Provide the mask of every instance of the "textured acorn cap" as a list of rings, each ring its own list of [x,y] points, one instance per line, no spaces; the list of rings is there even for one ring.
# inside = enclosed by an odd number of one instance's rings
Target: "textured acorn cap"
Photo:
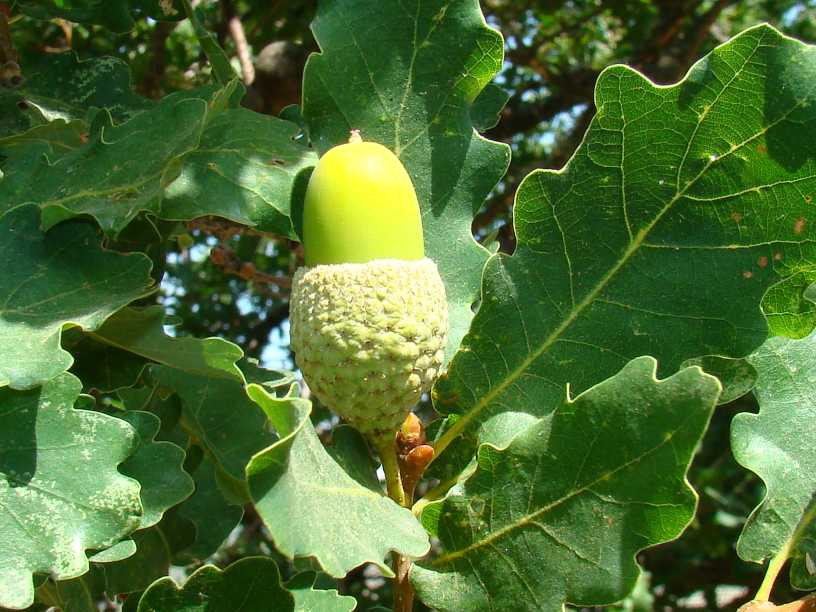
[[[430,388],[442,365],[448,325],[447,304],[444,287],[434,262],[427,258],[415,261],[376,260],[365,263],[328,264],[301,268],[294,274],[290,307],[291,339],[296,361],[313,393],[329,408],[372,439],[393,434],[422,393]]]

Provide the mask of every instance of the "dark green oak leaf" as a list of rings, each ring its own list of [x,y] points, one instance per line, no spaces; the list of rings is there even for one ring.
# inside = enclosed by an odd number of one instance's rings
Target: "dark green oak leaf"
[[[31,388],[53,378],[72,364],[71,356],[60,347],[61,330],[67,325],[77,325],[87,330],[97,328],[109,316],[130,302],[153,291],[149,260],[142,254],[125,255],[101,249],[97,231],[87,222],[75,221],[62,224],[45,233],[39,231],[40,215],[34,206],[22,206],[0,217],[0,303],[0,386],[7,385],[19,389]]]
[[[3,165],[4,178],[0,185],[4,210],[23,202],[33,202],[46,209],[48,225],[75,214],[92,214],[107,232],[119,233],[140,211],[148,211],[165,219],[186,220],[212,214],[270,232],[294,237],[289,212],[297,174],[314,164],[316,156],[307,146],[292,139],[300,129],[293,123],[240,108],[231,108],[241,91],[237,80],[218,88],[212,86],[172,94],[146,109],[123,97],[121,91],[128,86],[127,72],[105,79],[107,69],[119,69],[100,60],[86,68],[90,74],[67,74],[90,90],[89,97],[74,101],[71,91],[59,92],[67,101],[47,99],[39,103],[37,121],[51,121],[0,141],[0,153],[7,158]],[[89,129],[78,120],[105,103]],[[128,120],[113,126],[111,109]],[[115,94],[103,89],[104,85],[118,87]],[[66,56],[66,62],[75,61],[73,56]]]
[[[108,111],[97,112],[86,145],[64,154],[54,161],[41,154],[34,164],[12,166],[16,172],[6,172],[0,184],[0,199],[3,211],[24,203],[34,203],[47,211],[44,225],[49,226],[58,221],[74,215],[86,214],[94,216],[105,231],[111,233],[120,232],[141,210],[160,214],[162,190],[178,175],[180,157],[197,148],[208,114],[208,104],[204,93],[182,92],[167,96],[150,109],[137,114],[124,123],[113,125]]]
[[[245,477],[245,467],[256,453],[274,443],[277,438],[267,425],[267,417],[254,401],[248,397],[241,382],[215,377],[204,376],[165,366],[155,366],[151,370],[160,387],[172,390],[180,397],[182,404],[182,426],[197,439],[229,477],[241,487]]]
[[[231,380],[239,382],[243,380],[243,375],[236,362],[243,357],[243,352],[238,346],[228,341],[218,338],[201,339],[189,337],[174,337],[164,333],[165,313],[161,305],[145,308],[124,308],[106,320],[104,324],[89,334],[93,339],[108,345],[191,374]]]
[[[246,392],[263,409],[280,437],[276,442],[254,456],[247,466],[246,470],[250,493],[256,509],[269,530],[277,550],[289,557],[313,557],[330,576],[343,577],[352,569],[366,562],[376,563],[387,576],[394,575],[383,561],[389,550],[396,550],[407,556],[420,557],[429,550],[428,536],[408,509],[402,508],[390,499],[360,484],[345,472],[329,455],[321,443],[309,419],[310,402],[290,395],[282,398],[275,397],[260,385],[249,385]]]
[[[485,267],[480,308],[462,347],[433,391],[437,409],[463,415],[436,445],[439,453],[466,428],[481,432],[481,440],[503,445],[531,418],[546,414],[568,383],[576,394],[603,380],[639,355],[655,355],[663,373],[675,372],[685,360],[707,354],[735,358],[746,356],[766,339],[769,330],[759,305],[768,288],[816,259],[816,234],[806,228],[813,221],[816,171],[816,48],[785,37],[767,24],[744,31],[697,63],[679,84],[658,87],[629,67],[612,66],[601,73],[594,92],[597,112],[579,148],[563,171],[536,170],[519,187],[514,210],[518,248],[513,256],[495,255]]]
[[[267,232],[295,237],[290,218],[290,203],[297,174],[303,169],[314,165],[317,156],[308,147],[293,140],[300,128],[293,123],[244,109],[228,109],[218,115],[206,128],[197,149],[184,158],[180,174],[165,190],[161,216],[170,219],[188,219],[208,215],[216,215]]]
[[[697,497],[685,478],[692,456],[707,426],[721,388],[717,380],[693,366],[666,379],[656,380],[656,360],[643,356],[630,362],[617,374],[573,399],[563,397],[554,410],[522,432],[503,450],[487,444],[480,446],[475,472],[452,489],[444,500],[428,505],[422,514],[423,524],[440,539],[443,550],[437,558],[414,567],[411,577],[423,602],[438,610],[503,610],[547,612],[561,610],[565,602],[580,606],[604,605],[623,599],[634,586],[640,572],[634,557],[639,550],[678,537],[694,516]]]
[[[89,567],[85,549],[102,549],[111,546],[138,527],[142,514],[138,482],[121,474],[116,468],[136,450],[138,437],[130,425],[121,420],[96,412],[75,409],[73,405],[79,396],[81,385],[78,379],[65,372],[32,391],[0,390],[0,547],[0,606],[22,608],[31,604],[34,596],[32,573],[49,573],[57,579],[69,579],[85,574]]]
[[[195,493],[178,507],[178,517],[189,522],[195,530],[195,541],[178,553],[175,559],[176,564],[200,563],[214,554],[241,520],[243,513],[243,507],[224,492],[223,479],[216,464],[204,453],[192,474],[195,484]]]
[[[74,151],[84,145],[84,141],[87,134],[87,127],[84,122],[77,120],[66,121],[62,120],[55,120],[31,128],[19,133],[0,138],[0,169],[4,174],[13,174],[21,168],[25,170],[27,165],[38,163],[41,156],[45,156],[53,162],[68,153]]]
[[[767,488],[765,498],[747,520],[737,545],[737,553],[745,560],[761,562],[776,555],[795,558],[791,574],[795,586],[804,589],[816,589],[816,570],[811,571],[816,561],[816,483],[816,360],[816,332],[803,339],[771,338],[747,359],[759,374],[754,392],[761,408],[758,414],[741,413],[732,420],[732,453],[738,462],[761,477]]]
[[[401,159],[413,181],[421,207],[427,257],[436,261],[446,287],[450,317],[447,358],[454,353],[473,316],[471,305],[477,300],[480,274],[488,254],[471,236],[472,219],[487,195],[506,170],[509,160],[509,146],[486,140],[475,131],[471,110],[476,103],[476,125],[488,126],[500,100],[490,93],[479,101],[479,95],[503,66],[503,40],[499,33],[487,27],[477,2],[470,0],[431,2],[419,0],[334,0],[320,3],[312,29],[322,52],[309,57],[304,73],[303,112],[312,142],[320,153],[347,140],[351,129],[360,129],[364,140],[376,141],[390,148]]]
[[[98,57],[80,61],[73,51],[57,54],[46,54],[27,60],[22,67],[23,80],[20,87],[0,89],[0,150],[8,144],[4,139],[12,135],[25,136],[30,140],[36,135],[42,140],[42,129],[53,124],[61,124],[62,143],[70,143],[87,137],[88,125],[97,110],[106,108],[115,122],[119,123],[154,105],[153,101],[135,94],[131,89],[130,70],[126,63],[115,57]],[[58,142],[57,133],[48,133],[48,141]],[[66,132],[65,126],[71,126],[71,133]]]
[[[366,440],[360,432],[348,425],[343,424],[332,428],[331,443],[326,446],[326,450],[335,462],[350,476],[360,484],[381,494],[384,489],[377,476],[377,472],[379,465],[373,456]]]
[[[19,0],[18,4],[25,14],[37,19],[48,20],[56,17],[65,19],[72,22],[103,26],[117,33],[123,33],[131,30],[135,24],[134,18],[147,17],[158,20],[175,21],[185,17],[180,0],[72,0],[68,2],[56,2],[52,0]]]
[[[130,458],[121,465],[121,473],[138,481],[142,485],[140,494],[143,510],[143,514],[138,528],[144,529],[158,523],[166,511],[189,497],[194,491],[193,480],[182,467],[185,457],[185,451],[171,442],[155,440],[161,425],[160,418],[150,412],[128,411],[115,415],[129,423],[139,434],[139,445]]]
[[[63,337],[63,344],[75,359],[70,371],[83,381],[83,388],[87,391],[94,390],[106,393],[134,387],[147,364],[146,360],[138,355],[112,346],[97,342],[83,334],[75,344],[69,344],[66,338],[67,334]]]
[[[209,564],[195,571],[180,589],[169,576],[156,581],[146,590],[139,601],[138,612],[166,612],[172,610],[183,610],[187,612],[254,612],[258,610],[294,611],[294,597],[282,586],[280,574],[276,562],[269,557],[246,557],[232,564],[223,571]]]
[[[336,589],[326,589],[314,588],[317,576],[316,572],[302,572],[289,579],[285,584],[286,589],[293,595],[295,602],[294,612],[352,612],[357,606],[356,598],[340,595]]]

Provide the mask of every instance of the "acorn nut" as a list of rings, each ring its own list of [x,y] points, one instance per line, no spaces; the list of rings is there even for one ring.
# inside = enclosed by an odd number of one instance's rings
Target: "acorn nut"
[[[422,393],[429,390],[442,365],[448,325],[447,303],[444,286],[434,262],[425,257],[419,206],[411,180],[398,158],[383,145],[362,141],[354,131],[349,142],[330,149],[318,163],[310,179],[304,204],[303,237],[306,265],[294,274],[290,307],[291,339],[296,361],[313,393],[329,408],[375,442],[392,438]]]

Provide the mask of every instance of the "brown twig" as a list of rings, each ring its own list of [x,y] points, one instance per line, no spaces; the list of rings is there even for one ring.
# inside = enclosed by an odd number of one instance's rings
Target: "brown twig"
[[[255,69],[253,64],[249,47],[243,25],[235,10],[231,0],[222,0],[222,13],[226,22],[227,30],[235,45],[237,54],[241,68],[244,84],[251,85],[255,79]]]
[[[4,63],[12,61],[14,62],[18,62],[18,56],[16,50],[13,45],[11,38],[9,23],[6,11],[0,10],[0,61]]]
[[[215,246],[210,253],[210,258],[214,265],[218,266],[227,274],[234,275],[257,284],[272,286],[276,288],[275,294],[280,295],[279,289],[287,289],[291,287],[291,279],[287,276],[272,275],[259,271],[252,262],[248,262],[242,261],[238,255],[230,248],[223,246]]]
[[[678,67],[677,78],[681,78],[697,57],[702,45],[709,36],[711,28],[721,13],[734,0],[718,0],[695,24],[693,37]]]
[[[146,95],[153,97],[159,97],[161,93],[161,89],[160,84],[166,70],[167,62],[166,43],[168,38],[178,23],[170,22],[160,21],[156,23],[151,40],[152,56],[149,68],[143,80],[143,89]]]
[[[7,14],[5,10],[0,10],[0,85],[16,87],[21,83],[22,77],[17,54],[12,42]]]

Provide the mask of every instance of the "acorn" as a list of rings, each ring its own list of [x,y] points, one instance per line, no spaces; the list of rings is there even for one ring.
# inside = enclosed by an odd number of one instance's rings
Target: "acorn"
[[[448,323],[446,292],[435,263],[425,257],[420,209],[410,177],[397,157],[388,148],[373,142],[364,142],[355,130],[348,143],[333,147],[319,160],[306,190],[303,219],[303,238],[305,265],[294,274],[290,304],[291,341],[295,360],[312,392],[321,402],[367,436],[376,447],[393,440],[395,433],[423,392],[429,390],[443,363]]]

